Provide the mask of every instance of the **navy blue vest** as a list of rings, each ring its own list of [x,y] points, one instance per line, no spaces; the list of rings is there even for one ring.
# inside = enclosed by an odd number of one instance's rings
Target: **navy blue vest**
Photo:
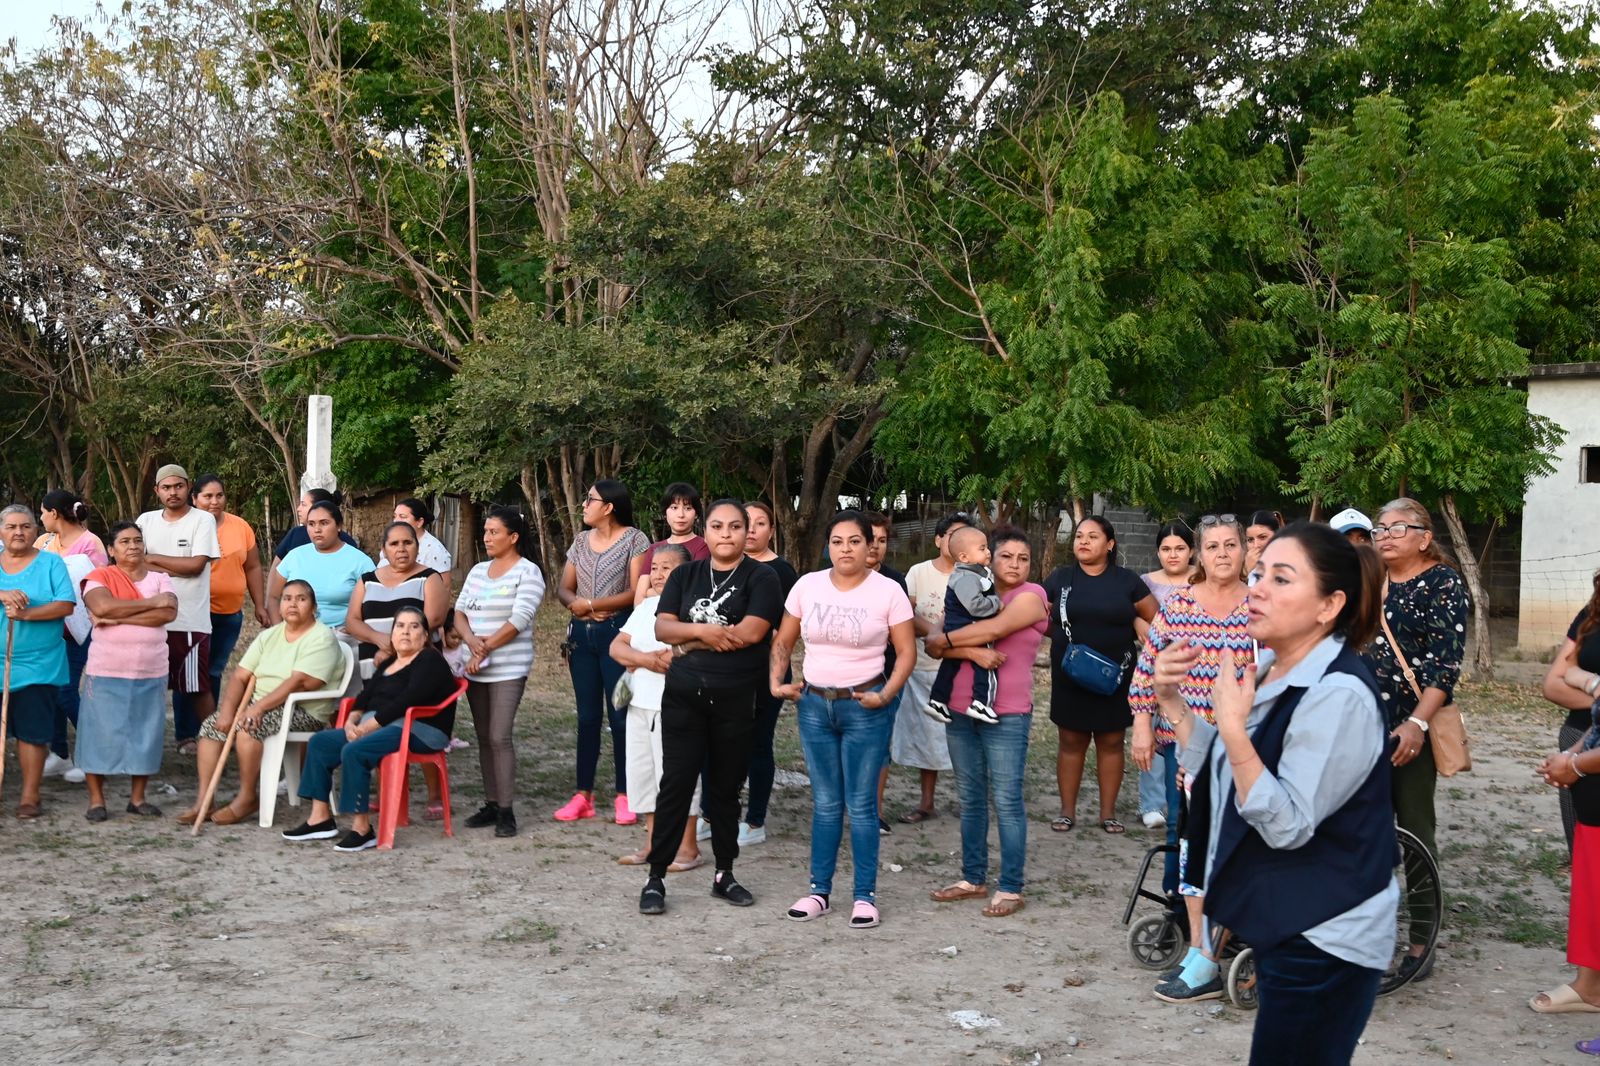
[[[1388,886],[1399,858],[1391,794],[1391,772],[1386,742],[1365,781],[1345,805],[1318,824],[1311,839],[1299,848],[1283,850],[1270,847],[1238,813],[1232,787],[1223,808],[1216,853],[1206,888],[1204,913],[1258,950],[1271,949],[1365,901]],[[1252,742],[1267,771],[1276,773],[1288,727],[1306,689],[1289,687],[1252,734]],[[1355,675],[1373,692],[1375,706],[1370,729],[1385,733],[1376,682],[1369,668],[1354,651],[1344,646],[1325,672]],[[1210,781],[1209,756],[1201,779]]]

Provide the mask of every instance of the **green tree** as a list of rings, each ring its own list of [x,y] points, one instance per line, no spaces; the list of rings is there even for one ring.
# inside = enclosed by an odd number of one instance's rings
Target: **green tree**
[[[1304,357],[1281,373],[1296,472],[1284,488],[1317,507],[1345,500],[1376,501],[1407,493],[1439,504],[1476,603],[1477,666],[1492,671],[1488,598],[1463,521],[1471,517],[1499,518],[1519,507],[1529,478],[1548,472],[1558,427],[1529,415],[1518,380],[1528,372],[1528,348],[1518,340],[1520,327],[1545,315],[1552,287],[1518,261],[1517,244],[1532,229],[1561,229],[1562,219],[1544,217],[1547,184],[1564,181],[1573,146],[1553,118],[1553,101],[1547,93],[1522,91],[1512,76],[1490,75],[1474,79],[1462,94],[1411,107],[1391,94],[1362,99],[1347,124],[1315,131],[1294,183],[1278,190],[1282,223],[1263,253],[1292,279],[1266,285],[1261,295],[1275,322],[1291,333]]]

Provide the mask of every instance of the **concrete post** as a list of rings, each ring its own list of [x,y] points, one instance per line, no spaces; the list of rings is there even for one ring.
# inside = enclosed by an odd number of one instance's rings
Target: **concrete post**
[[[332,397],[324,395],[310,395],[308,402],[306,453],[307,468],[302,476],[300,486],[302,492],[316,487],[332,492],[337,489],[337,480],[331,468]]]

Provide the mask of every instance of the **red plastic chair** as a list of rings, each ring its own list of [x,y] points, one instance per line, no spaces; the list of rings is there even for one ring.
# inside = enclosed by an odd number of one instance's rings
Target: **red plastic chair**
[[[449,785],[446,752],[418,753],[409,751],[409,741],[413,722],[435,716],[456,703],[467,691],[467,681],[462,678],[448,698],[433,706],[408,708],[403,719],[400,749],[383,758],[379,767],[379,787],[381,803],[375,812],[378,818],[377,849],[388,850],[393,848],[396,828],[409,825],[409,767],[414,764],[434,766],[439,774],[442,798],[444,836],[453,836]],[[335,728],[343,728],[354,703],[354,698],[346,698],[341,702]]]

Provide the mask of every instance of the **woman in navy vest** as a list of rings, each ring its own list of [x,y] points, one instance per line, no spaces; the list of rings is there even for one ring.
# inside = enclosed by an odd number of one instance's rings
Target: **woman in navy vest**
[[[1155,686],[1162,713],[1177,733],[1183,769],[1193,776],[1191,845],[1203,841],[1206,915],[1254,947],[1260,997],[1250,1063],[1348,1064],[1357,1044],[1395,947],[1398,893],[1387,734],[1375,680],[1357,652],[1374,634],[1380,602],[1380,566],[1370,549],[1358,549],[1326,525],[1297,522],[1279,531],[1263,553],[1249,598],[1249,633],[1264,647],[1258,664],[1238,664],[1225,652],[1214,692],[1215,727],[1190,714],[1177,689],[1199,652],[1179,640],[1156,659]]]

